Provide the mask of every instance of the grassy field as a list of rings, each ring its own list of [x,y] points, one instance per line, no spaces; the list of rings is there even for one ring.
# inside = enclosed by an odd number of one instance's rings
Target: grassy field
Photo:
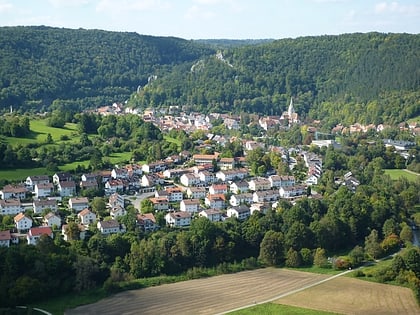
[[[25,179],[29,176],[40,175],[53,175],[52,172],[47,171],[47,169],[42,167],[41,168],[23,169],[1,170],[0,171],[0,179],[6,179],[10,181],[21,181]]]
[[[403,177],[410,181],[415,181],[418,177],[419,179],[420,174],[416,174],[402,169],[386,169],[384,173],[388,175],[392,178],[390,179],[396,180],[402,177]]]
[[[47,119],[34,119],[30,121],[30,126],[31,132],[30,136],[25,138],[5,137],[6,142],[13,145],[20,144],[41,143],[45,142],[48,134],[51,134],[54,143],[58,143],[65,142],[60,138],[63,136],[68,136],[70,139],[65,141],[69,142],[77,142],[80,138],[77,131],[77,125],[73,123],[68,123],[62,128],[56,128],[47,126]]]

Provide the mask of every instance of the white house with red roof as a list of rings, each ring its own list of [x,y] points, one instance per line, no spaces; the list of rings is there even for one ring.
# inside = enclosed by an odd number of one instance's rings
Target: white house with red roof
[[[31,228],[32,226],[33,220],[29,217],[27,216],[23,213],[19,213],[14,217],[14,221],[16,228],[19,232],[21,231],[25,231]]]
[[[30,228],[28,233],[27,235],[27,239],[28,245],[36,245],[39,239],[42,235],[46,235],[50,237],[51,238],[53,238],[53,233],[51,227],[48,227],[44,226],[42,227],[38,227]]]
[[[125,233],[126,229],[124,225],[119,223],[117,220],[113,219],[105,221],[98,221],[97,226],[97,227],[103,235],[106,235],[120,233]]]
[[[207,193],[206,188],[204,187],[189,187],[186,192],[188,197],[194,199],[204,199]]]
[[[209,187],[209,194],[213,195],[216,194],[227,194],[228,190],[228,188],[226,184],[214,184]]]
[[[155,216],[151,213],[147,213],[143,214],[137,214],[136,221],[137,225],[145,232],[157,230],[156,229],[159,227],[157,226]]]

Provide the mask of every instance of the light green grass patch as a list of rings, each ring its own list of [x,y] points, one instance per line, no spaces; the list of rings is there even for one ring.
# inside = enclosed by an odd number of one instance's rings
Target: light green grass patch
[[[314,273],[322,274],[333,275],[343,272],[342,270],[337,270],[330,268],[323,268],[315,266],[310,266],[312,267],[307,267],[289,268],[284,268],[287,269],[298,271]]]
[[[132,152],[123,152],[119,153],[112,153],[111,156],[107,157],[104,157],[104,159],[109,159],[110,162],[114,164],[125,164],[130,163],[130,161],[132,157]]]
[[[175,143],[178,147],[179,151],[181,148],[181,141],[177,139],[167,136],[169,135],[164,135],[164,140],[171,143]]]
[[[416,181],[417,178],[419,178],[420,174],[416,174],[403,169],[386,169],[384,173],[390,176],[392,180],[397,180],[402,177],[405,178],[410,181]]]
[[[4,170],[0,170],[0,179],[3,179],[11,181],[20,181],[25,180],[28,176],[43,175],[52,175],[52,172],[47,171],[47,169],[43,167],[39,168],[20,169]]]
[[[66,123],[64,128],[56,128],[47,126],[47,119],[34,119],[30,121],[30,126],[31,134],[27,137],[23,138],[9,137],[5,137],[6,142],[13,145],[22,144],[28,144],[37,143],[41,144],[46,142],[47,136],[49,134],[51,134],[54,143],[71,142],[71,143],[78,142],[80,139],[77,129],[77,124],[73,123]],[[65,141],[60,140],[64,135],[69,137],[69,140]]]
[[[266,303],[264,304],[258,305],[248,308],[228,313],[232,315],[254,315],[258,314],[265,315],[275,315],[279,314],[296,315],[320,315],[337,314],[334,313],[323,311],[302,308],[291,306],[279,304],[271,303]]]

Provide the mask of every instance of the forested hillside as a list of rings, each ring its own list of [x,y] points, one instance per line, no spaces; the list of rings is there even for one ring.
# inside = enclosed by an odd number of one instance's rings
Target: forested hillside
[[[272,41],[237,41],[216,40],[202,41],[188,41],[176,38],[144,36],[133,33],[123,33],[81,29],[77,30],[42,27],[2,27],[0,31],[0,108],[6,109],[11,105],[24,108],[46,109],[51,105],[74,106],[79,109],[102,105],[115,101],[124,102],[131,94],[130,105],[140,107],[178,105],[188,105],[196,110],[209,111],[240,112],[244,111],[263,114],[279,114],[285,109],[291,96],[295,98],[295,107],[301,116],[322,119],[332,125],[338,122],[352,123],[356,121],[367,123],[397,123],[420,114],[420,35],[371,33],[297,38]],[[216,47],[222,49],[217,54]]]
[[[124,33],[95,30],[74,29],[61,29],[39,26],[41,27],[0,27],[0,109],[10,106],[39,109],[44,106],[49,106],[55,100],[59,103],[83,107],[96,106],[115,101],[123,101],[140,85],[145,85],[149,77],[154,74],[156,67],[170,66],[188,61],[194,61],[204,54],[208,55],[213,52],[210,48],[205,48],[197,43],[177,38],[144,36],[136,33]]]
[[[290,96],[295,97],[297,109],[301,115],[310,113],[311,117],[321,119],[331,117],[336,121],[343,120],[366,120],[366,113],[369,103],[371,110],[370,122],[397,122],[419,114],[420,58],[419,54],[420,42],[420,35],[368,33],[278,40],[271,43],[226,49],[217,57],[208,58],[197,63],[194,68],[178,67],[149,86],[134,98],[134,104],[145,106],[152,100],[159,100],[160,104],[169,103],[194,104],[197,108],[227,111],[245,111],[270,114],[280,114],[286,107]]]

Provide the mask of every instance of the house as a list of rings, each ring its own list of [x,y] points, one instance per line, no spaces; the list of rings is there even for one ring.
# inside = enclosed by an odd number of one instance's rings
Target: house
[[[305,184],[308,185],[317,185],[318,183],[319,177],[313,174],[311,175],[306,179]]]
[[[244,168],[240,168],[242,169],[222,170],[217,172],[216,174],[216,178],[219,179],[223,182],[239,180],[243,180],[245,178],[249,176],[249,171]]]
[[[211,221],[213,222],[217,222],[221,221],[222,217],[222,214],[220,210],[214,209],[207,209],[200,212],[199,213],[199,217],[205,217]]]
[[[23,185],[5,185],[0,191],[0,198],[5,200],[10,199],[25,199],[28,191],[26,187]]]
[[[115,219],[119,217],[123,216],[127,214],[127,211],[122,207],[118,206],[110,209],[110,215],[112,219]]]
[[[32,191],[34,191],[35,185],[40,184],[45,184],[49,183],[49,177],[46,175],[41,175],[37,176],[28,176],[25,181],[25,186]]]
[[[261,202],[271,202],[279,200],[280,196],[278,190],[268,190],[264,191],[257,191],[253,193],[253,201],[258,203]]]
[[[271,188],[276,188],[294,186],[296,182],[296,181],[294,176],[280,175],[272,175],[268,177],[268,179],[271,184]]]
[[[168,226],[175,227],[185,227],[190,226],[192,217],[191,213],[186,211],[182,211],[178,212],[174,212],[168,213],[165,215],[165,219]]]
[[[145,173],[153,173],[162,172],[166,170],[167,166],[163,161],[160,161],[151,163],[147,164],[143,164],[142,167],[142,171]]]
[[[204,185],[208,185],[214,183],[216,179],[215,175],[212,172],[204,170],[205,171],[200,171],[198,174],[200,180]]]
[[[222,170],[230,170],[234,168],[235,166],[235,159],[233,158],[220,158],[220,159],[217,163],[219,168]]]
[[[156,211],[167,211],[169,208],[169,202],[167,197],[152,197],[154,198],[149,198],[153,205],[153,209]]]
[[[79,185],[81,189],[92,189],[97,190],[99,187],[99,185],[97,181],[95,180],[91,180],[85,181],[81,180]]]
[[[128,174],[130,177],[135,176],[141,176],[143,175],[142,166],[138,164],[127,164],[129,165],[125,165],[124,168],[127,169],[128,173]]]
[[[46,235],[50,237],[51,238],[53,238],[53,233],[51,227],[44,226],[42,227],[38,227],[30,228],[28,233],[27,235],[27,239],[28,245],[36,245],[39,239],[42,235]]]
[[[180,178],[180,183],[186,187],[199,185],[201,181],[200,182],[200,178],[198,174],[194,174],[188,173],[190,174],[183,174]]]
[[[99,175],[97,174],[89,173],[85,173],[87,174],[82,174],[81,179],[82,182],[98,182],[98,179]]]
[[[9,199],[5,200],[1,199],[0,202],[0,214],[3,215],[12,215],[20,213],[23,210],[22,205],[19,199]]]
[[[10,247],[10,244],[12,239],[11,235],[10,230],[5,230],[7,231],[0,231],[0,247]]]
[[[248,204],[252,203],[253,199],[253,194],[251,193],[240,193],[242,194],[232,195],[230,198],[229,202],[231,206],[238,206],[241,204]]]
[[[33,201],[33,206],[34,212],[35,214],[39,214],[42,213],[45,209],[49,209],[53,212],[57,212],[58,210],[58,208],[57,201],[53,199],[49,200],[50,199],[37,199]]]
[[[161,180],[161,179],[158,175],[154,174],[146,174],[142,176],[141,182],[141,186],[144,187],[151,187],[159,184],[163,184],[165,180]]]
[[[72,176],[70,173],[66,172],[62,172],[58,173],[55,173],[53,176],[53,183],[54,185],[58,185],[59,183],[69,181],[73,181]]]
[[[174,186],[176,187],[166,187],[165,190],[168,194],[168,201],[171,202],[179,202],[183,200],[183,193],[181,189],[181,188]]]
[[[269,203],[262,202],[260,203],[252,203],[250,207],[250,211],[251,215],[255,212],[257,211],[261,213],[266,214],[270,207],[269,208]]]
[[[233,194],[237,194],[244,193],[249,191],[249,186],[247,182],[245,181],[238,181],[236,182],[232,182],[230,185],[230,190]]]
[[[88,226],[96,221],[97,218],[95,213],[91,211],[87,208],[85,208],[77,214],[77,216],[79,220],[84,226]]]
[[[35,198],[39,198],[48,197],[52,195],[54,191],[54,185],[51,183],[37,183],[34,188]]]
[[[189,187],[187,190],[187,194],[188,198],[197,199],[204,199],[207,193],[206,189],[203,187]]]
[[[306,196],[307,190],[305,186],[301,185],[296,185],[298,186],[286,187],[282,187],[279,189],[279,193],[281,198],[285,198],[287,199],[299,197]]]
[[[114,179],[128,179],[129,177],[129,173],[127,169],[125,168],[113,168],[111,172],[111,178]]]
[[[221,194],[210,194],[206,196],[205,201],[205,205],[211,208],[220,210],[225,208],[225,195]]]
[[[180,210],[184,212],[194,213],[198,211],[200,203],[201,202],[197,199],[185,199],[180,202]]]
[[[117,193],[113,193],[115,194],[110,195],[108,200],[108,204],[111,208],[120,207],[124,208],[125,204],[124,197],[121,195]]]
[[[213,194],[211,195],[218,194],[227,194],[228,190],[227,185],[225,184],[214,184],[209,187],[209,194]]]
[[[146,232],[153,231],[157,229],[158,229],[158,225],[156,224],[156,220],[154,215],[151,213],[146,213],[144,214],[137,214],[136,220],[137,226],[139,226],[140,229]]]
[[[241,205],[239,206],[228,208],[227,212],[227,216],[230,217],[235,217],[240,220],[244,220],[250,216],[250,209],[249,207],[244,205]]]
[[[70,198],[68,204],[69,204],[69,208],[74,210],[75,212],[79,212],[89,207],[89,202],[88,198],[84,197],[73,197],[75,198]]]
[[[105,190],[108,195],[111,194],[124,191],[125,187],[123,180],[119,179],[111,179],[105,183]]]
[[[213,162],[218,160],[218,154],[214,153],[216,154],[211,155],[207,155],[197,154],[193,155],[193,160],[196,165],[212,164]]]
[[[78,224],[78,234],[75,238],[75,239],[84,240],[86,235],[86,230],[84,225],[82,224]],[[68,224],[66,224],[62,226],[62,230],[61,234],[62,234],[64,240],[67,241],[73,240],[74,239],[70,239],[70,236],[68,232]]]
[[[163,176],[168,179],[171,178],[179,177],[188,172],[187,170],[183,169],[168,169],[163,172]]]
[[[103,235],[106,235],[120,233],[125,233],[126,229],[124,225],[119,223],[117,220],[113,219],[105,221],[100,221],[97,223],[97,227]]]
[[[57,189],[62,197],[68,197],[76,195],[76,184],[74,181],[70,180],[71,181],[62,181],[58,183],[57,188]]]
[[[271,185],[270,181],[266,178],[260,177],[258,177],[253,179],[248,182],[249,188],[250,190],[254,191],[258,191],[267,190],[271,189]]]
[[[61,220],[60,216],[59,216],[52,212],[51,212],[44,216],[43,221],[43,225],[46,226],[53,227],[54,225],[58,227],[62,226],[61,225]]]
[[[33,220],[31,218],[27,216],[23,213],[19,213],[14,217],[14,221],[16,229],[20,232],[23,231],[25,231],[32,227]]]

